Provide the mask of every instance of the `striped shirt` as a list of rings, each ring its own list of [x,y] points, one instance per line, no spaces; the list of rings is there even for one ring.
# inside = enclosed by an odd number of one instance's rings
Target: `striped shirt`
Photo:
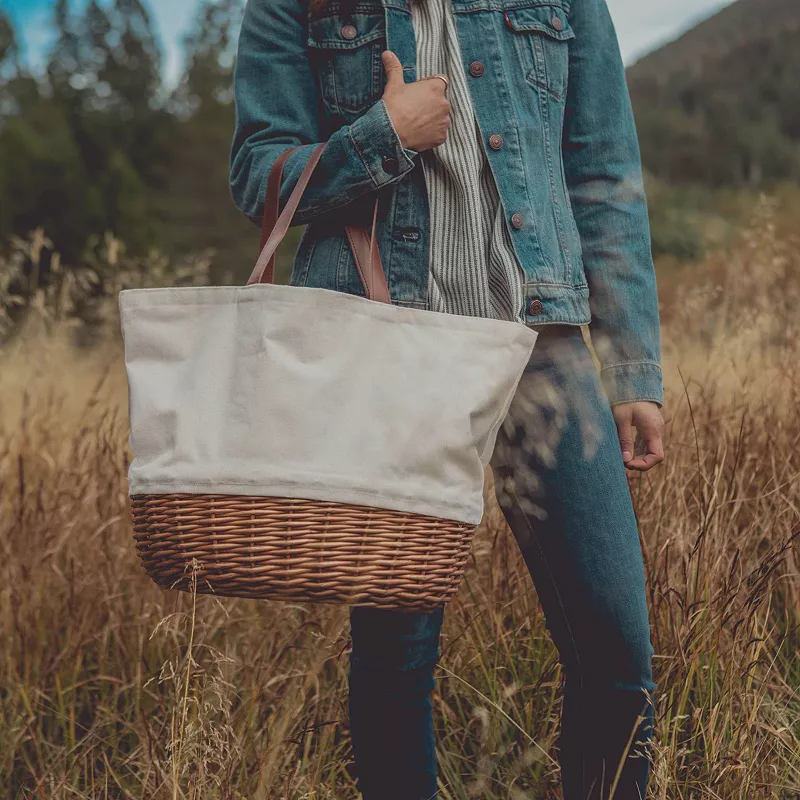
[[[421,154],[429,200],[431,227],[429,285],[428,292],[430,308],[435,311],[464,315],[488,317],[523,322],[523,296],[524,274],[515,254],[492,172],[486,158],[464,71],[451,0],[425,0],[411,3],[411,14],[417,42],[417,79],[441,73],[449,78],[448,99],[451,104],[451,124],[446,142]]]

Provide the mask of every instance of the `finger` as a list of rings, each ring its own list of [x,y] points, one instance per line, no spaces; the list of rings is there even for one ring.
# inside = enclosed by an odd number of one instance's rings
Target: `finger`
[[[627,468],[634,471],[646,472],[656,466],[663,461],[663,458],[651,453],[644,456],[634,458],[626,464]]]
[[[396,86],[404,83],[403,72],[403,67],[398,57],[392,51],[386,50],[381,55],[382,61],[387,79],[387,88]]]
[[[623,462],[627,465],[634,456],[634,444],[632,422],[632,415],[628,409],[621,409],[615,413],[615,418],[622,455]]]
[[[640,421],[637,431],[642,443],[641,454],[637,453],[635,458],[630,461],[627,466],[631,469],[642,471],[648,471],[658,464],[662,463],[664,459],[664,451],[661,427],[655,420]]]
[[[448,82],[446,76],[437,74],[437,75],[426,76],[420,80],[434,81],[432,85],[440,89],[442,94],[444,94],[448,87]]]

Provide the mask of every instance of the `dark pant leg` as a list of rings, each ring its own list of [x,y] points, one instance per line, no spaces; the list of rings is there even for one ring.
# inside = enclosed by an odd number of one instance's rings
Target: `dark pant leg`
[[[652,730],[652,652],[641,548],[614,422],[589,353],[578,328],[543,329],[501,435],[492,461],[498,498],[531,573],[546,616],[548,628],[559,651],[565,674],[564,701],[559,751],[565,800],[608,799],[619,765],[623,765],[613,797],[617,800],[638,800],[645,796],[648,773],[647,746]],[[630,742],[632,754],[622,758]]]
[[[411,613],[354,606],[350,615],[353,648],[350,657],[349,686],[349,711],[358,787],[364,800],[429,800],[436,797],[437,770],[431,700],[430,695],[434,687],[434,669],[439,657],[439,640],[444,612],[443,607],[429,614]]]

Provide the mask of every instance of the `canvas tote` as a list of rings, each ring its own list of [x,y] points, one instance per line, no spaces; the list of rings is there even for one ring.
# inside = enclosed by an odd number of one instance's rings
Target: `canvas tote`
[[[134,457],[128,473],[131,497],[192,496],[279,498],[356,506],[477,525],[482,518],[484,475],[495,441],[535,342],[536,333],[520,323],[453,315],[392,305],[376,239],[377,202],[370,232],[356,227],[346,231],[365,290],[364,297],[323,289],[273,284],[274,252],[287,230],[325,144],[315,150],[282,213],[277,215],[281,174],[287,151],[271,173],[263,249],[247,285],[124,290],[119,297],[129,391],[130,444]]]

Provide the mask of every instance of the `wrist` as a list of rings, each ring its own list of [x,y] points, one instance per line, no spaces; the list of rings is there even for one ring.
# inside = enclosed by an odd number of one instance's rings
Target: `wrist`
[[[603,385],[611,406],[633,403],[646,402],[652,403],[659,407],[663,407],[663,380],[660,365],[654,362],[645,362],[619,363],[603,367],[601,371],[601,377]]]
[[[356,152],[361,158],[376,187],[384,185],[398,180],[415,166],[411,153],[403,147],[389,115],[384,101],[380,100],[363,115],[356,120],[349,128],[349,136]]]
[[[403,130],[396,124],[395,119],[396,114],[393,110],[390,104],[385,97],[382,99],[390,125],[401,146],[405,149],[410,149],[408,146],[408,142]]]

